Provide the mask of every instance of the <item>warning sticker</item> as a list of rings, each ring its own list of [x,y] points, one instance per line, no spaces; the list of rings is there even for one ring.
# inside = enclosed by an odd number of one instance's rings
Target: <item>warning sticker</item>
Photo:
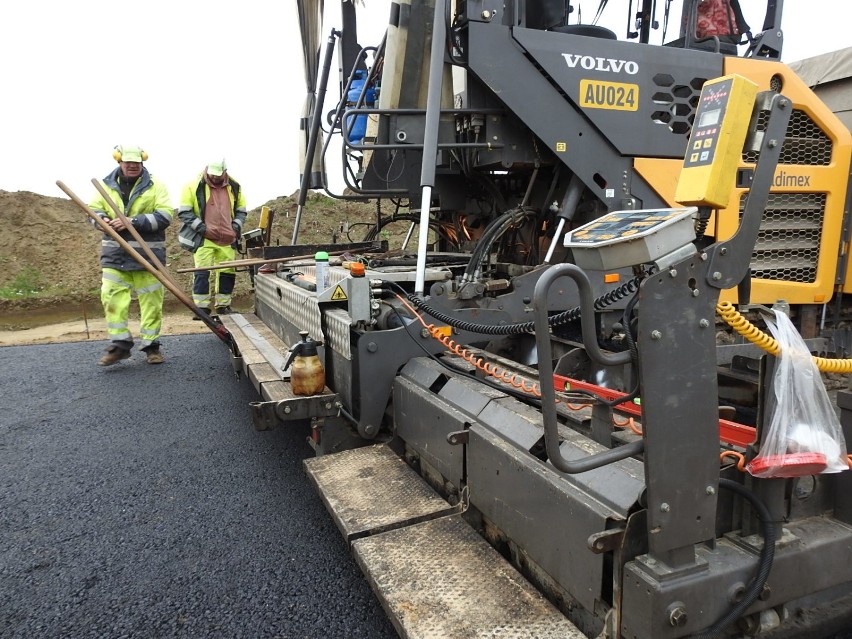
[[[336,285],[335,289],[330,298],[333,301],[343,301],[348,299],[347,296],[340,285]]]

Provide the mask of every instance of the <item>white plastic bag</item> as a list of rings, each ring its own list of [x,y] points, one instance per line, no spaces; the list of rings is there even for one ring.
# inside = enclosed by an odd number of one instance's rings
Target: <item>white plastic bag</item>
[[[792,477],[824,473],[835,473],[848,469],[846,446],[839,420],[831,404],[819,371],[806,345],[788,317],[776,309],[774,322],[767,319],[767,324],[782,350],[777,359],[771,387],[768,394],[765,436],[758,455],[746,466],[750,474],[757,477]]]

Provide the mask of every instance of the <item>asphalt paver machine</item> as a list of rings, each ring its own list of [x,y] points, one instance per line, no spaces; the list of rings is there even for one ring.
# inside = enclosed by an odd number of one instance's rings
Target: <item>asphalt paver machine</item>
[[[580,24],[574,7],[564,1],[391,2],[385,39],[362,47],[356,37],[356,5],[344,1],[339,24],[323,42],[320,3],[299,2],[308,79],[302,192],[322,187],[335,196],[377,202],[373,232],[357,243],[298,244],[298,221],[291,245],[252,249],[260,267],[255,270],[255,312],[222,317],[233,338],[233,363],[261,396],[251,407],[257,429],[303,427],[317,455],[305,468],[401,637],[608,637],[826,636],[852,621],[852,474],[827,470],[812,456],[772,479],[748,471],[766,440],[773,370],[783,355],[749,319],[773,306],[786,310],[828,371],[846,373],[842,300],[847,278],[846,243],[851,135],[781,61],[780,3],[769,2],[763,32],[752,35],[733,11],[730,33],[699,33],[700,2],[684,2],[679,39],[652,45],[654,3],[642,2],[631,16],[627,42],[595,24]],[[326,387],[319,395],[294,395],[285,369],[289,348],[308,333],[325,367]],[[401,249],[387,250],[381,231],[390,224],[411,224],[411,237]],[[345,171],[345,193],[333,194],[325,181],[326,162],[337,154]],[[340,55],[340,94],[336,107],[323,104],[334,50]],[[852,436],[852,394],[838,392],[840,423],[846,441]],[[314,260],[293,258],[324,250],[332,256],[319,278]],[[844,441],[835,452],[847,464]]]

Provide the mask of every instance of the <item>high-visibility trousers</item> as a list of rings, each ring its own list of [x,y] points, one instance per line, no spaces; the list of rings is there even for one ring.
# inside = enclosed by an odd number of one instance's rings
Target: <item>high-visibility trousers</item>
[[[194,276],[193,291],[193,302],[200,308],[207,309],[230,306],[236,279],[236,269],[220,269],[213,271],[215,283],[215,292],[211,293],[210,281],[211,277],[211,271],[196,271]],[[232,246],[221,246],[206,238],[203,243],[194,254],[195,268],[210,267],[215,266],[222,262],[235,260],[236,252]]]
[[[130,348],[133,344],[133,338],[128,323],[131,300],[134,292],[138,299],[140,310],[140,334],[141,348],[158,345],[162,323],[162,312],[165,291],[161,282],[153,275],[146,270],[124,271],[108,268],[103,268],[102,273],[101,300],[104,308],[109,338],[114,342],[123,342],[123,347]]]

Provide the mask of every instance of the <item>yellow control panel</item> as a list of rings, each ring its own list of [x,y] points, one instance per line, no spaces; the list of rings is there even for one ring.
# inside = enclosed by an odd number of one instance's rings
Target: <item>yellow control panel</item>
[[[726,208],[735,185],[736,171],[739,165],[757,91],[757,85],[742,76],[733,74],[708,81],[703,86],[674,199],[681,204],[717,208]]]

